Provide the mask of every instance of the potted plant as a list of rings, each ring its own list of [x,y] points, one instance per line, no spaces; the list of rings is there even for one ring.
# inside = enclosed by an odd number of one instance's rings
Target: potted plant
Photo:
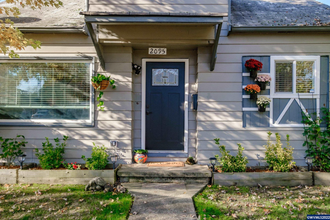
[[[135,155],[134,156],[134,161],[139,164],[141,164],[145,163],[148,157],[147,156],[148,150],[138,149],[136,150],[134,150]]]
[[[250,59],[246,61],[245,66],[250,72],[250,77],[254,79],[257,77],[257,72],[262,69],[263,65],[260,61],[254,59]]]
[[[257,95],[260,91],[260,87],[256,84],[250,84],[248,85],[244,88],[245,91],[250,94],[250,99],[254,99],[253,100],[257,99]]]
[[[266,107],[270,104],[271,100],[270,98],[263,96],[262,96],[258,98],[256,104],[257,102],[258,107],[258,111],[260,112],[264,112],[266,111]]]
[[[267,85],[271,80],[271,77],[269,75],[265,74],[261,74],[260,76],[259,74],[255,80],[258,84],[259,85],[261,90],[265,90]]]
[[[109,75],[109,77],[107,77],[101,74],[97,74],[97,75],[92,77],[91,79],[93,87],[97,90],[99,91],[100,90],[99,94],[97,98],[97,101],[100,103],[96,106],[100,107],[100,110],[104,110],[103,103],[104,105],[104,102],[99,100],[102,98],[103,94],[103,92],[102,91],[106,89],[109,85],[110,84],[111,84],[113,89],[117,88],[116,87],[114,84],[115,82],[112,78],[111,80]]]

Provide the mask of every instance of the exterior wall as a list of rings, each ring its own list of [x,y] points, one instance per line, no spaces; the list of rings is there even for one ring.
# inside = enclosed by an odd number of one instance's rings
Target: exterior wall
[[[196,118],[197,112],[192,110],[192,99],[191,94],[197,93],[196,79],[197,67],[197,50],[182,50],[168,49],[168,56],[152,56],[148,55],[147,48],[142,50],[133,50],[133,63],[140,65],[142,65],[142,58],[152,58],[175,59],[189,59],[189,123],[189,141],[188,148],[189,156],[195,156],[196,148],[195,150],[196,142]],[[142,90],[141,79],[142,79],[141,74],[137,76],[133,76],[133,104],[134,114],[133,118],[134,124],[134,143],[133,148],[137,149],[141,147],[141,102],[142,98],[141,97]],[[147,161],[153,161],[164,160],[165,158],[155,157],[149,157]],[[166,161],[175,160],[180,160],[180,158],[166,158]],[[186,157],[183,158],[186,159]]]
[[[231,33],[228,37],[222,36],[219,41],[217,62],[214,72],[210,72],[209,67],[210,54],[211,48],[207,47],[200,47],[198,50],[198,86],[199,102],[197,118],[197,158],[200,163],[209,163],[209,158],[220,152],[213,140],[215,138],[221,138],[221,144],[226,145],[227,149],[234,153],[238,151],[236,143],[241,143],[245,150],[245,154],[249,160],[249,165],[257,165],[257,155],[264,156],[264,145],[267,139],[267,131],[279,132],[285,145],[285,135],[290,134],[290,144],[295,148],[293,156],[298,165],[305,165],[304,159],[306,147],[303,147],[304,138],[302,135],[302,128],[261,128],[256,127],[250,128],[243,128],[242,113],[242,56],[277,55],[330,55],[330,45],[329,34],[320,33],[306,33],[302,34],[286,33],[255,34],[251,33]]]
[[[33,152],[37,148],[42,149],[42,143],[47,136],[51,139],[65,135],[69,136],[68,144],[66,148],[64,157],[67,162],[74,162],[83,163],[81,156],[91,157],[92,141],[99,145],[105,145],[105,147],[110,148],[109,140],[119,140],[118,147],[119,160],[122,164],[131,162],[132,137],[132,71],[131,67],[132,57],[132,49],[124,47],[104,47],[104,56],[106,64],[106,74],[110,74],[116,81],[117,88],[113,90],[109,87],[104,93],[105,111],[101,111],[95,110],[95,127],[81,128],[47,127],[15,126],[10,127],[0,126],[0,136],[5,138],[14,137],[17,135],[24,135],[29,144],[22,150],[27,154],[27,158],[26,162],[39,162]],[[22,56],[59,57],[74,57],[83,55],[92,56],[96,56],[95,50],[89,37],[83,34],[25,34],[26,37],[40,40],[42,43],[41,49],[35,50],[30,48],[18,53]],[[95,92],[95,96],[99,95]]]
[[[143,12],[166,13],[180,13],[184,12],[195,13],[223,13],[225,17],[228,13],[228,0],[162,0],[158,1],[152,0],[129,0],[125,1],[119,0],[89,0],[89,11],[126,12],[135,12],[139,13]]]

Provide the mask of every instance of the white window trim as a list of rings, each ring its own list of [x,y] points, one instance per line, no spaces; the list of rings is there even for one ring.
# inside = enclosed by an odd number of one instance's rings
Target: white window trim
[[[145,115],[146,109],[146,66],[148,62],[181,62],[185,63],[185,87],[184,91],[185,95],[184,107],[184,149],[183,153],[188,153],[189,135],[188,136],[189,128],[189,120],[188,115],[189,111],[188,107],[189,89],[189,59],[151,59],[147,58],[149,59],[142,59],[142,95],[141,128],[141,149],[145,149],[147,147],[145,146],[146,140],[146,113]],[[150,153],[172,153],[183,152],[181,151],[155,151],[149,150]]]
[[[57,127],[55,126],[64,127],[89,127],[94,126],[94,89],[90,80],[90,118],[87,120],[80,120],[50,119],[32,119],[28,120],[20,119],[15,119],[11,120],[5,119],[0,119],[0,126],[52,126]],[[63,60],[58,60],[50,58],[40,60],[30,59],[15,60],[1,59],[0,63],[58,63],[90,63],[90,78],[92,78],[95,67],[95,58],[91,59],[84,59],[82,60],[78,59],[74,60],[74,58],[66,60],[68,58],[63,58]]]
[[[304,113],[308,116],[308,113],[305,108],[299,100],[299,98],[316,98],[316,108],[317,114],[319,117],[320,101],[320,56],[271,56],[271,61],[270,65],[271,67],[271,71],[270,75],[272,79],[270,89],[270,96],[271,100],[270,107],[270,127],[295,127],[297,128],[304,127],[304,124],[279,124],[279,123],[293,102],[296,101],[301,108]],[[314,80],[314,93],[299,93],[301,94],[296,93],[296,64],[295,66],[296,61],[315,61]],[[293,93],[275,93],[275,78],[276,69],[275,61],[294,61],[293,70]],[[288,98],[290,99],[287,105],[280,114],[278,119],[273,118],[273,98]]]

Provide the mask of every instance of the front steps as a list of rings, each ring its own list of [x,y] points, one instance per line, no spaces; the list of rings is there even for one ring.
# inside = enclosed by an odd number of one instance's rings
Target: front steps
[[[122,165],[120,169],[118,170],[117,175],[121,182],[139,183],[180,183],[191,184],[191,183],[208,184],[211,180],[212,174],[209,170],[207,166],[203,165],[187,165],[184,167],[148,167],[147,164],[133,164],[129,165]]]

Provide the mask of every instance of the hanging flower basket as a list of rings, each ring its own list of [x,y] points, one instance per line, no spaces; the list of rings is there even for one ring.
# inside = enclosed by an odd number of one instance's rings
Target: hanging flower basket
[[[107,89],[108,85],[109,87],[110,81],[108,80],[102,80],[99,84],[92,82],[93,87],[97,90],[102,90],[100,91]]]
[[[266,107],[259,105],[258,106],[258,111],[261,112],[265,112],[266,111]]]
[[[248,70],[249,68],[250,73],[250,77],[254,79],[257,77],[257,72],[262,69],[263,65],[260,61],[254,59],[250,59],[246,61],[245,66]]]
[[[261,90],[266,90],[267,84],[267,82],[258,82],[258,86],[259,85]]]
[[[256,100],[258,96],[257,93],[250,93],[250,99],[255,100]]]
[[[259,74],[255,80],[258,84],[260,86],[261,90],[266,90],[266,88],[267,84],[271,81],[271,77],[269,75],[265,74],[261,74],[260,76]]]

